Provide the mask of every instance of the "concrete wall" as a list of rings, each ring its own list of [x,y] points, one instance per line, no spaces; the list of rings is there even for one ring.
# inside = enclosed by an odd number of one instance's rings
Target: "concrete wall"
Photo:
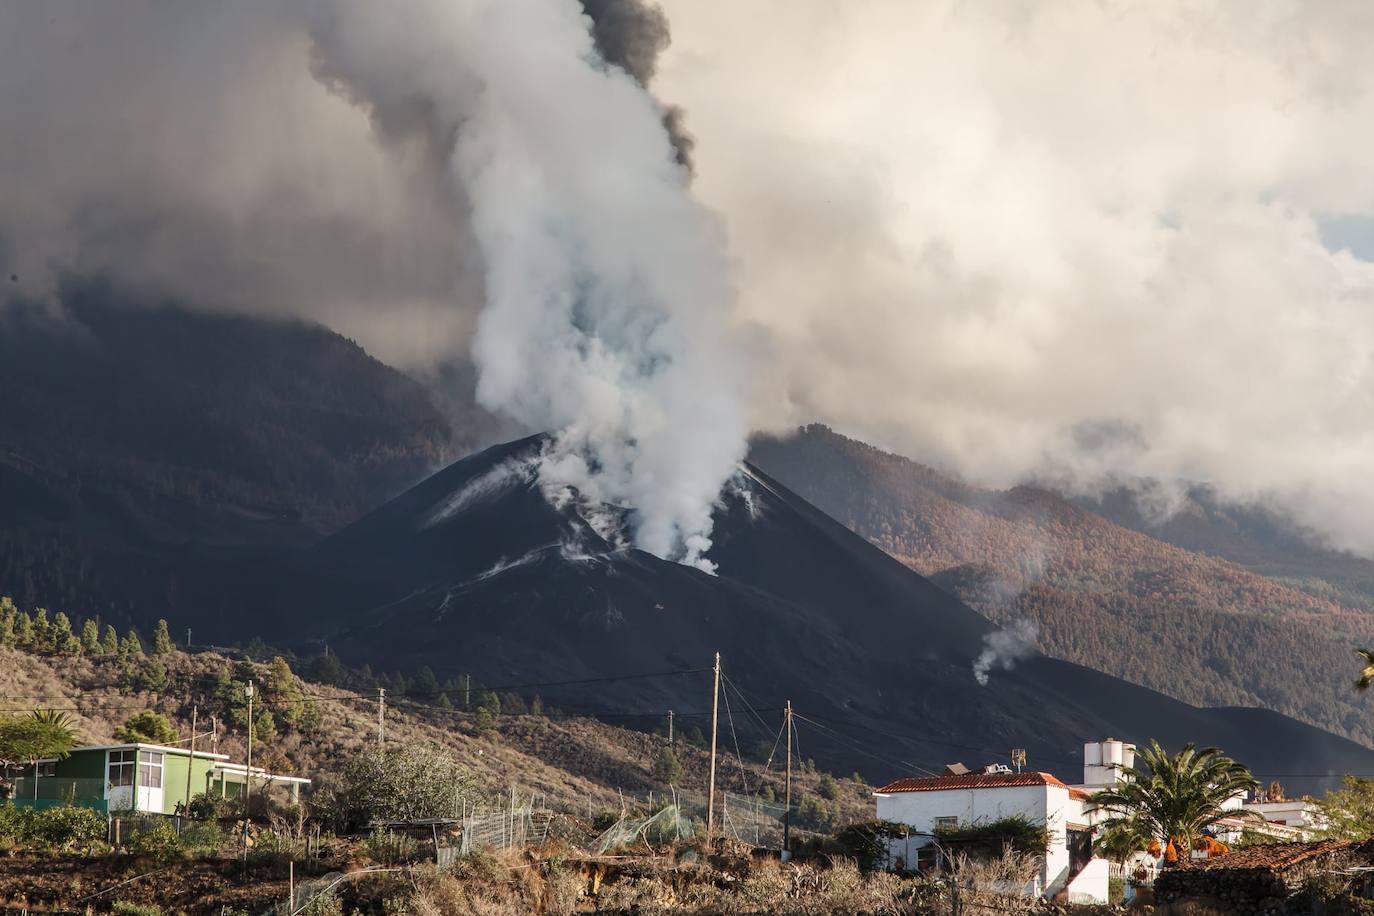
[[[876,815],[879,819],[910,825],[916,832],[934,834],[938,817],[957,817],[960,827],[995,821],[1005,817],[1022,816],[1033,822],[1045,824],[1050,839],[1040,883],[1045,894],[1052,896],[1065,888],[1070,864],[1067,837],[1068,824],[1087,826],[1083,803],[1070,798],[1066,787],[1051,785],[1036,785],[936,791],[901,792],[876,796]],[[901,856],[910,866],[915,863],[917,849],[933,841],[931,837],[915,836],[892,843],[892,857]],[[1100,900],[1106,901],[1107,862],[1096,860],[1088,866],[1093,871],[1083,888],[1100,886]],[[1076,885],[1071,891],[1080,892]],[[1100,869],[1093,868],[1100,861]]]
[[[1110,864],[1106,859],[1093,858],[1067,887],[1070,902],[1083,902],[1106,903],[1109,893]]]

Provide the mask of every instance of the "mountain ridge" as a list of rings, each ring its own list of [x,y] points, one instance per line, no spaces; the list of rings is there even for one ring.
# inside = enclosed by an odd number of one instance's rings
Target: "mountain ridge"
[[[758,438],[750,457],[910,568],[931,577],[994,620],[1030,619],[1040,625],[1039,643],[1049,654],[1117,674],[1184,700],[1205,705],[1264,705],[1369,742],[1374,735],[1367,708],[1353,690],[1353,646],[1374,641],[1374,615],[1257,575],[1221,557],[1197,554],[1121,526],[1049,491],[1025,485],[1001,492],[980,489],[816,425],[786,439]]]
[[[1073,766],[1083,741],[1109,734],[1181,744],[1189,740],[1221,743],[1263,773],[1307,779],[1318,772],[1374,771],[1374,751],[1268,711],[1200,709],[1088,668],[1036,654],[1006,670],[994,665],[989,688],[977,686],[971,669],[995,624],[754,468],[727,487],[714,527],[714,576],[600,538],[567,549],[566,533],[587,534],[572,506],[550,507],[531,473],[506,473],[538,455],[542,439],[534,437],[464,458],[304,554],[282,599],[295,610],[299,636],[327,640],[331,650],[355,664],[432,668],[442,677],[464,672],[488,682],[549,682],[547,696],[558,702],[556,682],[617,677],[627,672],[699,669],[721,650],[731,682],[758,706],[787,700],[853,741],[863,731],[870,752],[934,769],[966,748],[1029,747],[1032,758],[1060,770]],[[705,691],[647,679],[607,691],[598,700],[606,711],[676,710],[703,713]],[[849,769],[855,752],[832,747],[817,753]],[[460,507],[435,521],[435,510],[457,501]]]

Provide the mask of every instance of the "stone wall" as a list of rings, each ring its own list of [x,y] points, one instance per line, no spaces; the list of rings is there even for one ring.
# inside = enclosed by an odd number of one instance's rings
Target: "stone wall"
[[[1295,864],[1276,868],[1167,868],[1155,879],[1155,901],[1165,913],[1195,911],[1209,909],[1237,916],[1272,916],[1314,912],[1310,895],[1303,892],[1312,878],[1329,876],[1352,864],[1350,853],[1343,850],[1309,858]],[[1348,883],[1338,876],[1328,885]]]

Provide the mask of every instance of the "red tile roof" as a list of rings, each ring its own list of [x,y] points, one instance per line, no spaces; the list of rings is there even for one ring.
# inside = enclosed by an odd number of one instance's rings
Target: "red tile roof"
[[[965,775],[910,778],[899,779],[875,790],[876,794],[907,792],[1038,786],[1066,786],[1052,774],[1040,772],[1024,772],[1022,773],[998,774],[971,773]]]
[[[1187,871],[1213,871],[1222,869],[1245,870],[1280,870],[1314,857],[1343,851],[1354,847],[1353,842],[1342,840],[1324,840],[1313,842],[1291,843],[1279,843],[1243,847],[1221,855],[1203,859],[1180,861],[1170,870]]]
[[[1069,787],[1069,794],[1070,798],[1081,801],[1089,801],[1092,797],[1092,793],[1082,789],[1074,787]]]

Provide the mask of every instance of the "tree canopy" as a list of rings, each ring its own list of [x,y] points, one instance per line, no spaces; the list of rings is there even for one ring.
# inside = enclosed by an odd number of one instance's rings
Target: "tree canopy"
[[[177,732],[166,717],[152,710],[145,710],[128,718],[123,726],[115,730],[114,735],[118,740],[132,743],[169,744],[177,740]]]
[[[52,757],[65,757],[76,740],[70,719],[63,713],[51,711],[37,711],[27,716],[7,716],[0,719],[0,761],[7,765],[27,763],[31,764],[40,759]]]
[[[1228,817],[1256,817],[1238,806],[1226,807],[1228,801],[1237,795],[1258,789],[1260,784],[1245,767],[1223,754],[1219,748],[1210,747],[1199,750],[1191,743],[1172,756],[1155,741],[1138,752],[1138,765],[1122,771],[1123,781],[1100,791],[1093,798],[1094,806],[1108,812],[1107,827],[1146,833],[1163,846],[1171,842],[1181,852],[1188,851],[1201,841],[1205,829]]]

